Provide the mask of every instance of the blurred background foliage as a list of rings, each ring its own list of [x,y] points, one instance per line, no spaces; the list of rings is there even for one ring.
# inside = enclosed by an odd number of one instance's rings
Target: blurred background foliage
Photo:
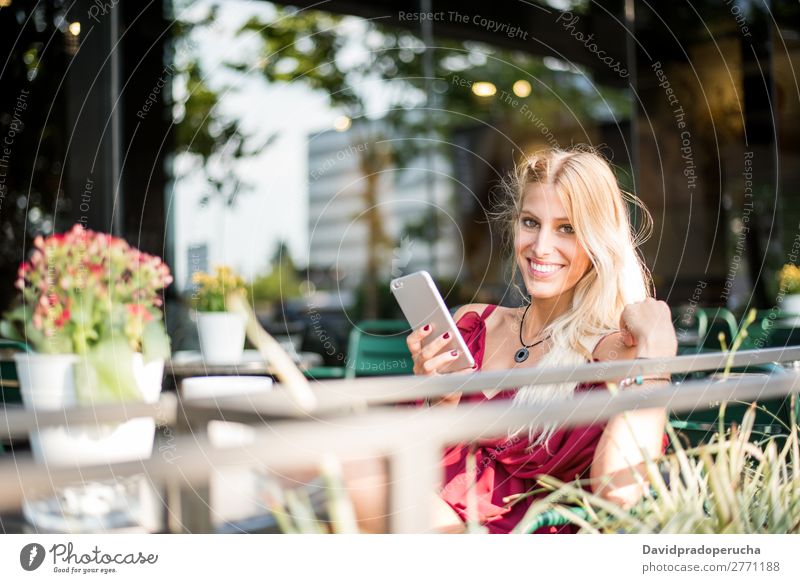
[[[243,79],[257,73],[269,84],[302,83],[326,96],[330,104],[353,121],[354,136],[361,145],[359,165],[364,178],[363,209],[360,219],[367,225],[367,264],[355,311],[356,317],[387,317],[398,312],[385,282],[379,281],[379,267],[390,249],[400,244],[388,237],[377,207],[377,174],[390,166],[400,171],[419,156],[452,156],[452,131],[478,123],[494,126],[514,143],[522,143],[531,132],[530,113],[552,126],[591,123],[595,119],[628,119],[631,110],[626,90],[599,87],[573,71],[545,65],[541,57],[466,40],[459,41],[436,38],[436,48],[426,56],[421,35],[374,22],[317,11],[275,6],[271,17],[252,17],[238,31],[238,35],[258,39],[255,50],[243,53],[238,60],[225,65]],[[260,142],[242,131],[237,119],[222,115],[219,105],[228,86],[212,90],[198,61],[190,58],[184,62],[177,58],[179,86],[174,106],[178,152],[185,152],[197,159],[190,171],[201,169],[207,174],[209,190],[204,202],[218,196],[230,205],[248,188],[235,173],[233,161],[254,155],[273,144],[275,134]],[[253,298],[264,303],[294,297],[300,275],[289,262],[273,260],[270,270],[252,282]],[[211,7],[205,15],[193,21],[179,21],[175,27],[175,55],[191,55],[192,32],[212,28],[217,17],[217,7]],[[424,223],[408,225],[403,234],[430,241],[436,234],[436,229]],[[489,81],[502,93],[482,97],[469,90],[473,83]],[[519,79],[529,79],[528,94],[520,98],[510,90]],[[389,103],[377,110],[370,96],[379,89]],[[359,131],[359,119],[380,119],[380,126]],[[386,140],[387,136],[412,138]]]

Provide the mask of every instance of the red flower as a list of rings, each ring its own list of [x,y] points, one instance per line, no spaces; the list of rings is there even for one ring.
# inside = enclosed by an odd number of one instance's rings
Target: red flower
[[[104,270],[102,263],[90,263],[89,265],[89,269],[92,274],[92,275],[99,276],[103,274]]]
[[[55,321],[55,325],[59,328],[63,327],[70,319],[71,314],[69,309],[64,309],[59,317]]]
[[[146,307],[142,304],[127,304],[126,308],[129,314],[135,318],[139,318],[145,322],[149,322],[153,317]]]

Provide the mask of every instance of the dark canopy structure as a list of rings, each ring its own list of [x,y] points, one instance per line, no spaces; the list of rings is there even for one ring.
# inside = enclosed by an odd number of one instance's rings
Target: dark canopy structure
[[[634,112],[624,129],[637,193],[648,203],[656,222],[656,237],[644,248],[662,298],[683,302],[691,298],[700,281],[706,301],[724,303],[733,265],[748,272],[755,303],[768,305],[769,266],[786,262],[800,227],[800,199],[794,192],[800,170],[800,129],[795,122],[800,102],[795,65],[800,54],[800,11],[796,3],[764,0],[743,5],[716,0],[667,3],[608,0],[576,3],[574,14],[534,0],[466,4],[453,0],[330,0],[323,2],[297,0],[286,5],[360,16],[416,31],[425,39],[450,38],[472,40],[580,65],[597,84],[629,88]],[[19,0],[0,1],[0,44],[4,62],[0,74],[0,139],[15,135],[2,160],[4,170],[0,224],[5,240],[1,261],[2,303],[7,303],[14,271],[30,234],[50,219],[64,225],[76,222],[122,235],[142,248],[170,258],[167,157],[171,154],[171,119],[164,99],[169,87],[169,42],[177,24],[166,19],[169,0],[107,2],[44,0],[35,5]],[[30,204],[44,208],[49,217],[30,214]]]

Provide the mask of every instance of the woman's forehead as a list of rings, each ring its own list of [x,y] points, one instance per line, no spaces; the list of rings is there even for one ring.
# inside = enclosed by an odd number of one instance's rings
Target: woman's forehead
[[[532,184],[527,186],[523,194],[521,210],[526,211],[541,217],[545,217],[562,218],[567,219],[568,215],[560,197],[553,186],[548,184]]]

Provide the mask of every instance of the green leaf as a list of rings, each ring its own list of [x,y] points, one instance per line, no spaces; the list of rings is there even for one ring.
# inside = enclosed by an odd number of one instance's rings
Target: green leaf
[[[0,324],[0,337],[7,339],[24,342],[24,338],[10,322],[4,319]]]
[[[45,342],[45,337],[43,333],[33,327],[31,311],[28,306],[22,305],[4,314],[5,319],[0,326],[0,335],[7,338],[27,343],[40,352],[54,352],[51,350],[47,350],[48,347]]]
[[[88,351],[86,355],[75,365],[75,377],[79,404],[88,405],[106,402],[116,402],[141,400],[141,395],[134,377],[132,359],[134,353],[126,341],[121,339],[103,341]]]
[[[154,320],[146,324],[143,331],[142,344],[142,351],[145,362],[150,362],[154,360],[162,359],[166,360],[170,358],[171,353],[170,340],[165,330],[162,322]]]

